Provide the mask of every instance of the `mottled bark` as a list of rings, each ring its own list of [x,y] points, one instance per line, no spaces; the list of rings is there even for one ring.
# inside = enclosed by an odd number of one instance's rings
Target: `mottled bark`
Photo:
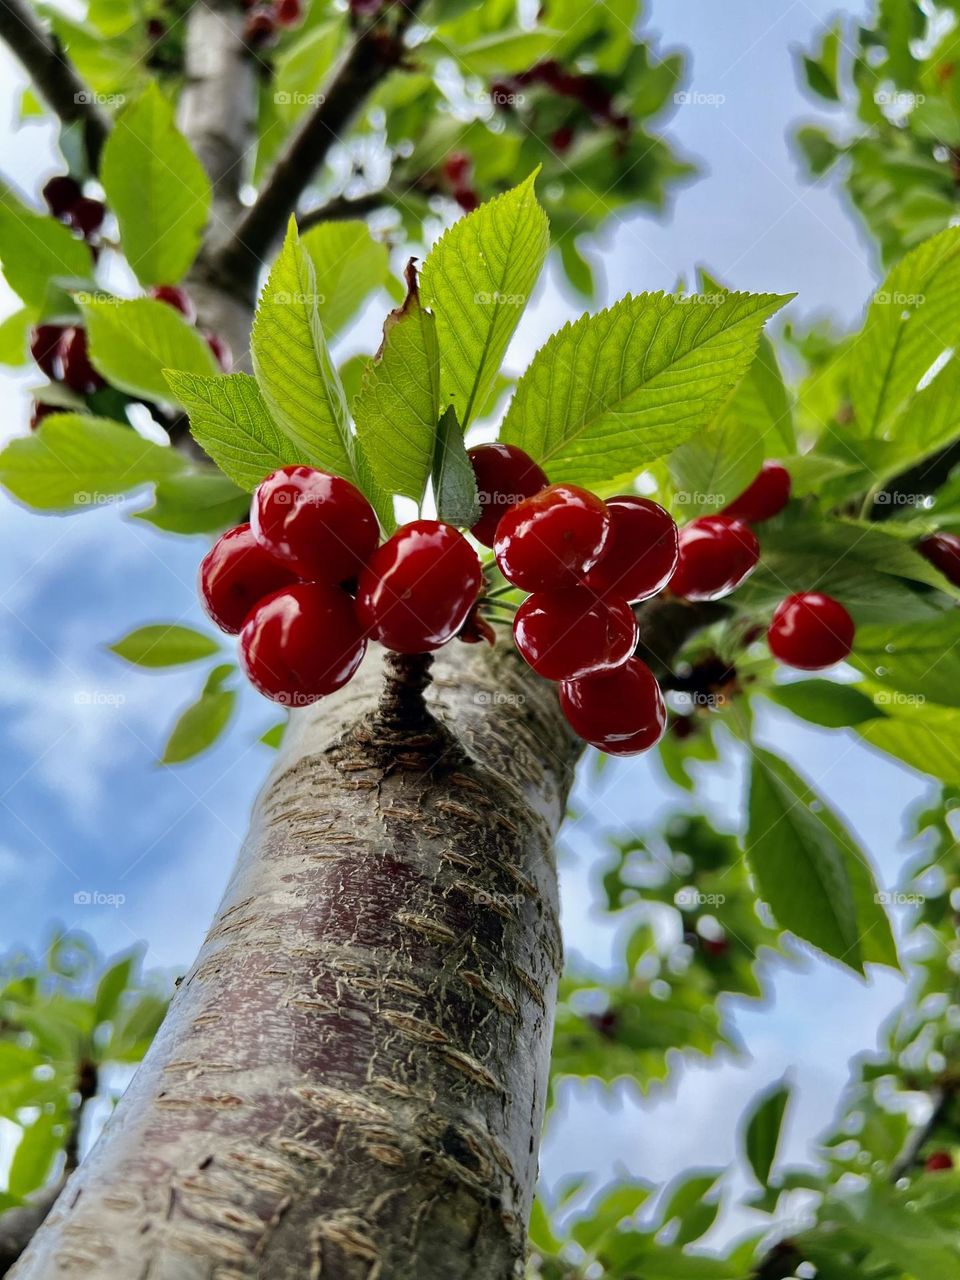
[[[493,1280],[519,1275],[536,1172],[561,947],[553,847],[578,751],[558,712],[554,690],[528,673],[511,651],[455,647],[438,659],[424,712],[384,684],[383,668],[374,657],[341,695],[294,715],[288,741],[257,803],[252,829],[209,935],[150,1052],[96,1148],[73,1179],[11,1276],[202,1280],[262,1276],[271,1280],[488,1277]]]

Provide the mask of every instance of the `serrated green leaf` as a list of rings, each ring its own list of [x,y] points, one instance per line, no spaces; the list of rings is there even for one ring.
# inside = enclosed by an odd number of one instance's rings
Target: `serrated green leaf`
[[[185,275],[196,255],[209,212],[211,197],[210,183],[197,157],[175,124],[173,108],[153,81],[142,94],[120,110],[103,150],[100,173],[108,203],[119,221],[121,244],[127,260],[142,285],[176,283]]]
[[[728,294],[714,300],[646,294],[627,298],[595,316],[585,316],[564,327],[541,348],[520,380],[504,422],[500,438],[523,448],[545,468],[551,480],[591,484],[634,473],[706,427],[715,412],[751,364],[763,322],[787,300],[777,295]]]
[[[480,506],[475,475],[465,447],[463,436],[452,405],[445,410],[438,423],[432,476],[434,495],[439,519],[460,528],[469,528],[480,519]]]
[[[65,226],[51,217],[39,214],[23,205],[7,189],[0,189],[0,260],[5,278],[13,290],[25,303],[39,307],[45,305],[52,284],[59,282],[81,283],[91,280],[93,265],[89,248]]]
[[[764,750],[753,747],[746,852],[762,898],[769,904],[780,926],[860,973],[867,961],[897,966],[896,951],[886,916],[879,903],[871,869],[862,851],[826,804],[786,762]]]
[[[194,758],[214,745],[227,727],[236,703],[236,692],[231,690],[218,690],[204,693],[180,715],[169,737],[160,762],[166,765],[178,764]]]
[[[177,624],[153,624],[136,629],[108,647],[113,652],[131,664],[151,668],[158,668],[188,664],[213,655],[218,652],[220,646],[212,636]]]
[[[126,299],[102,298],[80,301],[92,363],[110,384],[131,394],[170,401],[170,384],[163,374],[166,369],[207,376],[217,373],[217,363],[203,336],[168,304],[149,298]]]
[[[857,732],[867,744],[896,758],[919,772],[955,786],[960,786],[960,714],[957,710],[926,703],[909,704],[890,701],[891,714],[857,726]],[[892,699],[906,695],[886,695]]]
[[[882,435],[939,355],[960,340],[960,311],[955,304],[960,288],[960,228],[951,227],[930,238],[906,255],[891,271],[872,302],[850,366],[850,391],[854,414],[854,428],[860,435],[875,437]]]
[[[534,174],[519,186],[490,201],[457,222],[436,243],[424,263],[421,282],[423,301],[436,315],[441,363],[441,393],[443,402],[451,403],[464,430],[478,413],[499,370],[507,346],[539,276],[549,245],[549,223],[534,194]]]
[[[186,463],[176,451],[140,437],[132,428],[113,421],[80,414],[59,413],[44,419],[34,434],[11,440],[0,454],[0,483],[18,500],[40,511],[91,510],[150,481],[159,481],[180,471]]]
[[[763,1186],[767,1185],[780,1142],[784,1117],[790,1098],[790,1087],[783,1081],[763,1092],[753,1101],[744,1119],[744,1148],[747,1159],[759,1183]]]
[[[389,253],[386,245],[374,239],[366,222],[347,220],[320,223],[303,233],[301,242],[314,268],[318,310],[323,331],[328,338],[338,333],[356,313],[374,290],[385,285],[389,276]]]
[[[415,273],[410,275],[408,296],[402,306],[392,312],[385,323],[383,343],[377,357],[367,366],[353,412],[358,436],[375,479],[384,490],[406,496],[420,504],[432,466],[440,411],[439,354],[434,316],[422,307],[416,285]]]
[[[58,1121],[55,1113],[44,1112],[25,1130],[14,1152],[8,1173],[7,1188],[10,1195],[21,1199],[42,1186],[51,1170],[55,1158],[62,1145],[62,1135],[57,1132]]]
[[[281,466],[310,462],[309,455],[285,435],[273,421],[253,378],[244,374],[210,377],[200,377],[166,370],[166,377],[176,397],[189,413],[191,434],[222,471],[243,490],[251,493],[264,477]]]
[[[275,422],[304,454],[309,463],[350,479],[356,479],[353,447],[343,389],[329,355],[318,312],[318,290],[313,265],[299,239],[295,221],[291,218],[284,244],[272,268],[261,295],[253,325],[251,349],[255,374],[265,403]]]
[[[161,480],[155,487],[155,501],[148,509],[135,513],[134,517],[167,532],[187,535],[224,530],[243,521],[249,508],[250,496],[219,470],[210,467],[202,471],[188,472]]]

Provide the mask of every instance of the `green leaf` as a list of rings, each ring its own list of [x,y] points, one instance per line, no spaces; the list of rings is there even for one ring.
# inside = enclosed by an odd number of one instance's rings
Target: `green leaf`
[[[110,650],[131,664],[151,668],[160,668],[191,663],[210,656],[218,652],[220,646],[212,636],[175,624],[155,624],[138,628],[110,646]]]
[[[291,217],[286,238],[263,289],[254,322],[251,347],[255,374],[264,400],[275,422],[303,453],[310,464],[355,480],[355,466],[344,393],[328,352],[318,312],[318,292],[313,265],[299,239],[295,222]]]
[[[551,337],[520,379],[501,431],[501,439],[520,446],[545,467],[550,479],[591,484],[635,473],[708,425],[714,413],[751,364],[763,323],[787,299],[774,295],[727,294],[712,301],[661,294],[629,296],[596,316],[583,316]]]
[[[706,1198],[717,1184],[721,1174],[719,1170],[682,1175],[674,1184],[661,1217],[661,1227],[677,1220],[678,1226],[671,1242],[676,1245],[683,1245],[699,1238],[711,1227],[717,1216],[720,1206],[718,1196],[708,1202]]]
[[[180,715],[169,737],[160,762],[166,765],[182,763],[195,757],[213,746],[226,728],[235,707],[236,693],[232,690],[215,690],[204,693]]]
[[[488,202],[453,225],[434,246],[424,264],[421,283],[424,303],[435,312],[440,349],[442,398],[452,403],[464,431],[484,403],[517,324],[541,271],[549,245],[549,229],[546,217],[534,194],[534,173],[523,184]]]
[[[850,390],[856,430],[864,436],[880,436],[916,389],[921,377],[927,372],[937,357],[960,339],[960,310],[955,303],[960,292],[960,229],[951,227],[927,240],[905,256],[888,275],[871,306],[850,367]]]
[[[450,405],[439,420],[436,437],[436,450],[433,463],[433,488],[439,519],[457,527],[469,528],[480,519],[480,506],[474,471],[466,451],[463,436],[454,409]]]
[[[249,496],[223,473],[211,467],[202,471],[186,472],[163,479],[155,487],[155,502],[148,509],[135,513],[134,517],[165,531],[184,535],[221,531],[243,521],[249,508]]]
[[[386,245],[374,239],[366,223],[359,221],[333,221],[320,223],[303,233],[301,243],[313,265],[319,317],[327,339],[338,333],[357,312],[374,289],[385,286],[389,276],[389,253]]]
[[[37,310],[33,307],[23,307],[7,316],[0,323],[0,364],[19,367],[28,363],[30,359],[29,342],[30,331],[37,320]]]
[[[209,378],[169,371],[165,374],[175,395],[189,413],[191,434],[222,471],[243,490],[251,493],[264,477],[281,466],[310,462],[309,455],[285,435],[274,423],[261,397],[256,381],[244,373]]]
[[[822,679],[810,679],[764,688],[764,695],[802,719],[827,728],[838,728],[858,725],[883,715],[871,699],[853,686]]]
[[[779,925],[860,973],[867,960],[897,966],[896,952],[886,917],[878,901],[872,873],[862,851],[824,802],[784,761],[766,751],[753,748],[746,850],[762,898],[769,903]]]
[[[674,500],[686,519],[709,511],[715,513],[741,494],[755,478],[763,463],[763,448],[759,436],[749,427],[728,417],[723,422],[682,445],[669,456],[668,466],[675,491]]]
[[[93,266],[89,248],[65,226],[51,217],[39,214],[29,209],[5,190],[0,190],[0,261],[6,281],[24,303],[40,307],[47,301],[51,285],[59,282],[83,283],[91,278]]]
[[[862,627],[857,632],[855,650],[850,659],[853,665],[881,684],[909,696],[953,707],[960,707],[960,611],[951,611],[925,621],[920,625],[903,623]]]
[[[142,284],[176,283],[185,275],[196,255],[210,209],[211,187],[201,164],[174,123],[174,110],[153,81],[143,93],[119,112],[104,148],[99,174],[109,205],[119,221],[122,248],[129,264]]]
[[[25,1130],[15,1150],[10,1166],[6,1188],[11,1195],[21,1199],[42,1186],[51,1170],[55,1158],[62,1145],[62,1136],[57,1133],[58,1122],[55,1113],[43,1113]]]
[[[439,377],[439,353],[434,316],[421,306],[413,264],[408,269],[409,292],[402,306],[389,314],[380,351],[366,369],[354,412],[358,436],[374,478],[383,489],[421,502],[433,460],[440,406]]]
[[[133,395],[170,401],[170,384],[163,374],[166,369],[208,376],[217,373],[217,363],[203,336],[168,304],[149,298],[131,299],[100,298],[80,302],[88,335],[90,355],[95,366],[109,383]]]
[[[140,437],[132,428],[110,420],[63,412],[44,419],[37,431],[27,437],[12,439],[0,453],[0,482],[14,497],[29,506],[42,511],[86,510],[95,508],[146,483],[159,481],[179,472],[186,464],[176,451]]]
[[[763,1186],[767,1186],[780,1142],[783,1123],[791,1092],[789,1085],[782,1081],[760,1094],[753,1102],[744,1119],[744,1147],[747,1158],[757,1180]]]
[[[960,786],[960,714],[957,710],[920,702],[916,704],[890,704],[892,714],[860,725],[857,731],[865,742],[905,763],[922,774],[934,777],[954,786]]]
[[[492,33],[469,42],[456,42],[454,56],[459,69],[466,75],[485,77],[521,71],[533,65],[555,48],[559,33],[543,28],[533,31],[514,28]],[[449,59],[453,53],[449,40],[442,38],[418,46],[418,52],[432,59]]]
[[[106,969],[98,982],[94,1003],[96,1026],[112,1019],[119,1005],[121,998],[130,984],[136,956],[127,955]]]

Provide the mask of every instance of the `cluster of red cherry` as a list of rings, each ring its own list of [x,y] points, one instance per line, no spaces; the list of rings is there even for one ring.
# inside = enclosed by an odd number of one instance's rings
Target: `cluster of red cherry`
[[[302,0],[273,0],[269,3],[256,3],[256,0],[244,0],[244,5],[248,10],[244,27],[244,42],[252,48],[262,48],[274,41],[280,31],[298,26],[303,19],[304,11]]]
[[[107,385],[90,360],[86,332],[82,326],[45,323],[36,326],[31,330],[30,343],[31,355],[42,372],[53,382],[60,383],[82,396],[92,395]],[[178,286],[160,285],[149,289],[150,296],[176,308],[191,324],[196,322],[196,312],[191,299],[184,289]],[[216,333],[204,333],[205,340],[223,370],[228,371],[232,365],[232,356],[228,344]],[[34,430],[46,416],[63,411],[61,406],[35,401],[29,426]]]
[[[631,121],[629,116],[615,110],[611,91],[598,76],[570,71],[554,59],[546,59],[508,79],[496,82],[490,87],[493,104],[506,111],[512,110],[519,92],[527,87],[542,86],[558,97],[570,99],[580,107],[584,118],[599,126],[610,125],[623,136],[629,133]],[[565,153],[574,142],[576,124],[581,122],[575,121],[556,128],[550,139],[552,149],[559,154]]]
[[[77,180],[68,175],[56,175],[47,181],[42,191],[43,198],[52,216],[71,228],[88,244],[96,257],[99,247],[99,233],[105,217],[106,210],[102,201],[84,195],[81,187]]]

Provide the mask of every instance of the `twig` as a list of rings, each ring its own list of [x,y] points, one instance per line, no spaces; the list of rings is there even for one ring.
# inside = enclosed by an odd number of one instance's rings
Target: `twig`
[[[43,26],[34,13],[22,0],[0,0],[0,38],[8,45],[27,71],[34,85],[65,125],[80,122],[83,126],[86,155],[92,172],[96,172],[101,151],[109,130],[107,119],[96,104],[93,93],[85,86],[54,35]]]
[[[392,30],[381,17],[358,35],[345,57],[320,105],[308,114],[293,134],[261,188],[257,200],[238,218],[231,241],[225,246],[219,257],[219,269],[229,278],[244,284],[254,279],[269,248],[334,143],[338,141],[384,73],[400,64],[403,54],[403,37],[423,0],[406,0],[405,4],[395,3],[391,11],[400,10]]]
[[[361,218],[369,213],[390,207],[391,203],[390,193],[384,188],[375,192],[365,194],[351,199],[345,196],[334,197],[326,203],[301,215],[298,220],[301,233],[320,223]]]

